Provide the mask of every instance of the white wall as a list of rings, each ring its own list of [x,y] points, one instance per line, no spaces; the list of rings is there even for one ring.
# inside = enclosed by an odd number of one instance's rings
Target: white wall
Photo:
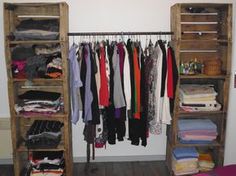
[[[118,0],[114,1],[110,0],[101,0],[97,1],[91,0],[70,0],[66,1],[69,5],[69,26],[70,32],[81,31],[85,32],[96,31],[170,31],[170,6],[177,3],[199,2],[208,3],[213,1],[195,0],[128,0]],[[151,136],[148,140],[148,145],[146,148],[139,146],[131,146],[127,141],[119,143],[115,146],[107,145],[107,149],[102,149],[96,150],[96,156],[125,156],[148,155],[152,156],[155,155],[165,155],[166,140],[165,131],[165,127],[162,135],[156,136]],[[7,84],[4,57],[3,42],[1,39],[0,44],[0,55],[2,59],[0,59],[0,85],[1,87],[0,96],[4,101],[0,101],[0,116],[4,117],[9,116],[9,110],[7,104]],[[83,129],[81,120],[78,125],[73,125],[73,153],[74,157],[84,157],[86,153],[86,145],[83,140],[82,131]],[[229,152],[236,151],[232,149],[236,146],[236,144],[231,142],[227,144],[233,147],[226,147],[232,151],[226,152],[227,161],[236,162],[236,153],[230,156]],[[235,92],[232,91],[229,118],[232,122],[234,113],[232,103],[236,98]],[[1,26],[0,31],[1,38],[3,38],[3,31],[2,5],[1,3],[0,12],[1,16],[0,21]],[[224,1],[220,0],[214,0],[214,3],[233,3],[236,1],[230,0]],[[236,132],[232,124],[227,134],[232,134]],[[6,2],[34,2],[27,0],[14,0]],[[234,139],[232,135],[228,135],[228,141],[232,141]],[[233,68],[234,71],[236,63],[234,63]],[[47,0],[39,2],[48,2]],[[53,2],[59,2],[55,0]]]

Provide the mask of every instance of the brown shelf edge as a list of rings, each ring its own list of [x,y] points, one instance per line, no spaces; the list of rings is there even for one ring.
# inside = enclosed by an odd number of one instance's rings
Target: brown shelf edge
[[[33,149],[29,149],[25,146],[23,145],[24,144],[20,145],[17,149],[18,152],[22,152],[37,151],[65,151],[66,150],[64,146],[64,144],[59,144],[57,148],[43,148]]]
[[[50,45],[50,43],[54,44],[55,43],[61,43],[66,42],[68,41],[58,40],[28,40],[26,41],[8,41],[9,44],[42,44],[49,43]]]
[[[198,74],[200,75],[179,75],[179,78],[182,79],[194,79],[192,78],[197,79],[226,79],[230,77],[230,75],[217,75],[213,76],[202,74]]]

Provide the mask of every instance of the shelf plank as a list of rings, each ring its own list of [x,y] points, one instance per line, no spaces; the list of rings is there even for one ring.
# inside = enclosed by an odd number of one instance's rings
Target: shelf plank
[[[27,41],[9,41],[9,44],[54,44],[64,42],[66,41],[54,40],[29,40]]]
[[[182,41],[183,43],[186,42],[190,42],[205,43],[213,43],[211,42],[220,43],[228,43],[233,41],[226,39],[216,39],[212,38],[214,39],[197,39],[199,40],[193,39],[195,40],[191,39],[181,39],[181,43]],[[201,32],[203,31],[196,31],[195,34],[199,34],[197,33]],[[177,40],[173,40],[173,42],[177,42]]]
[[[46,149],[48,148],[39,149],[41,148],[37,149],[28,149],[24,144],[23,142],[22,145],[20,145],[17,149],[18,152],[22,152],[35,151],[65,151],[65,149],[64,144],[60,143],[57,148],[50,148]]]
[[[229,78],[229,75],[217,75],[213,76],[202,74],[197,74],[195,75],[180,75],[180,79],[224,79]]]
[[[197,116],[202,116],[200,117],[204,118],[204,116],[211,115],[224,115],[227,113],[223,111],[205,111],[193,112],[189,112],[181,110],[180,109],[178,113],[181,117],[184,116],[182,117]],[[207,116],[206,118],[208,118]]]
[[[21,118],[29,119],[42,120],[63,120],[67,115],[68,117],[68,114],[58,113],[50,115],[39,115],[41,114],[29,115],[29,116],[21,114],[17,114],[16,117]]]
[[[213,143],[207,144],[183,144],[179,142],[176,142],[178,143],[174,146],[179,147],[220,147],[223,145],[216,141],[211,142]]]
[[[51,79],[37,78],[35,79],[33,79],[32,82],[47,82],[45,83],[50,82],[54,81],[53,82],[55,81],[56,82],[61,82],[64,80],[60,78]],[[13,78],[12,81],[15,82],[25,82],[29,80],[27,79],[23,79]]]

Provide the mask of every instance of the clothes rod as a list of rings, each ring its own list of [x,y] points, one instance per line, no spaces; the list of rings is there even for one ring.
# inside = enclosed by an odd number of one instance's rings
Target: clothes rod
[[[105,35],[109,36],[114,35],[172,35],[175,33],[173,32],[168,32],[165,31],[161,32],[72,32],[68,33],[68,36],[105,36]]]

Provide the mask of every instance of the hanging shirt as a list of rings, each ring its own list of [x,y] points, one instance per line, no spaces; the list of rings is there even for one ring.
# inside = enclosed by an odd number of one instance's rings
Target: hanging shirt
[[[171,49],[169,48],[168,47],[167,54],[167,94],[169,98],[174,98],[174,87],[173,83],[174,85],[173,80],[173,68],[172,70],[173,66],[172,59]]]
[[[108,81],[106,73],[106,60],[105,56],[106,56],[105,52],[105,48],[102,46],[100,46],[100,65],[99,63],[100,67],[100,82],[101,80],[100,86],[99,97],[99,101],[100,105],[104,106],[108,106],[109,104],[109,98],[108,85]]]
[[[164,93],[163,101],[163,105],[161,117],[161,123],[166,124],[170,124],[171,120],[170,108],[170,104],[168,96],[167,89],[168,73],[167,75],[166,73],[165,83],[164,81],[165,86]],[[169,69],[170,70],[171,69],[172,71],[172,67],[170,64],[170,67],[166,66],[167,69],[167,74]]]
[[[131,85],[130,74],[130,70],[129,57],[128,52],[125,45],[124,47],[123,45],[125,53],[124,66],[123,74],[124,78],[124,91],[126,103],[126,109],[129,110],[131,109]]]
[[[85,87],[85,92],[84,109],[84,122],[87,123],[87,122],[92,120],[92,109],[91,104],[92,106],[93,97],[91,89],[91,66],[90,53],[90,49],[88,45],[85,46],[84,60],[85,58],[86,67],[87,71],[86,69]]]
[[[83,85],[80,78],[80,69],[79,64],[77,60],[76,54],[76,50],[78,46],[77,46],[73,44],[70,49],[69,52],[69,56],[70,74],[70,88],[71,106],[71,119],[72,123],[76,124],[78,122],[80,114],[79,105],[79,87],[83,87],[81,86]]]
[[[155,108],[153,113],[154,115],[153,119],[150,121],[149,122],[149,129],[151,134],[157,134],[155,135],[161,134],[162,130],[162,127],[160,121],[160,117],[162,109],[161,110],[162,106],[161,91],[162,71],[162,52],[159,45],[158,45],[154,47],[153,54],[152,54],[155,60],[154,61],[154,68],[157,71],[153,70],[153,75],[154,83],[152,83],[156,85],[153,85],[154,97],[154,102],[150,102],[149,100],[149,104],[154,103],[154,107],[152,108]]]
[[[134,73],[135,90],[135,109],[133,115],[134,118],[136,119],[140,119],[141,115],[140,112],[141,114],[141,92],[140,88],[141,74],[140,70],[139,63],[138,53],[136,48],[134,48],[133,53],[133,57]]]
[[[113,95],[114,107],[116,108],[120,108],[126,106],[126,105],[123,93],[122,86],[121,78],[119,56],[118,49],[116,45],[114,48],[114,51],[112,59],[113,65],[114,75],[113,80],[114,78],[114,87]]]

